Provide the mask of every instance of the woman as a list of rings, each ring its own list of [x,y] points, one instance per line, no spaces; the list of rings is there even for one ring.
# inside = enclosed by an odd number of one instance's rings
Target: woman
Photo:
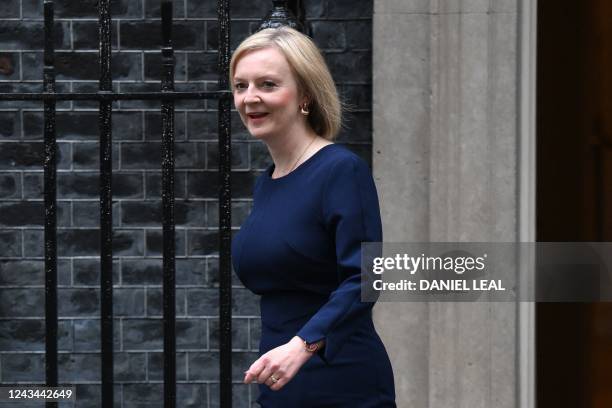
[[[262,328],[259,357],[245,373],[244,383],[258,382],[261,393],[257,401],[265,408],[326,407],[395,407],[393,375],[388,355],[372,323],[372,303],[361,302],[360,281],[361,241],[383,241],[376,189],[368,165],[347,149],[331,142],[340,129],[341,107],[332,78],[318,49],[309,38],[291,28],[277,29],[265,29],[245,39],[234,53],[230,66],[230,77],[236,109],[251,135],[266,144],[274,162],[255,182],[253,210],[232,243],[232,259],[235,271],[245,286],[261,297]]]

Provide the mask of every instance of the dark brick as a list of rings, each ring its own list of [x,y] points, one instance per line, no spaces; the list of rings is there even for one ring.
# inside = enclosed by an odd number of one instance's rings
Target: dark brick
[[[0,93],[23,93],[42,92],[43,90],[42,83],[27,83],[5,82],[0,82]],[[7,107],[11,109],[16,109],[29,108],[40,109],[42,105],[40,101],[10,101],[10,105],[5,104],[0,106]],[[56,84],[56,92],[70,92],[70,84],[60,82]],[[63,101],[57,103],[56,107],[58,110],[63,109],[70,109],[70,101]],[[39,76],[37,79],[42,79],[42,70],[39,65]],[[25,76],[25,67],[23,67],[24,71],[24,78]],[[42,139],[42,131],[41,133],[41,141]]]
[[[99,163],[100,150],[99,143],[93,142],[85,142],[81,143],[73,143],[73,163],[74,169],[99,169],[100,164]],[[118,144],[113,144],[112,149],[112,166],[113,170],[117,170],[119,167],[119,151]]]
[[[73,319],[74,333],[74,351],[100,351],[100,321],[98,317],[93,319]],[[120,319],[113,319],[113,339],[114,349],[117,351],[121,350],[121,323]]]
[[[262,142],[249,143],[250,152],[251,169],[256,170],[264,170],[268,168],[273,162],[270,156],[267,146]]]
[[[188,256],[199,255],[209,255],[218,254],[218,231],[196,230],[187,230],[187,236]]]
[[[44,144],[36,142],[17,142],[13,143],[5,143],[0,150],[0,169],[14,170],[17,169],[42,169],[44,161]],[[69,168],[70,159],[69,156],[69,145],[60,143],[57,150],[56,159],[58,169]]]
[[[322,1],[310,1],[304,2],[305,16],[307,19],[318,18],[325,16],[325,1],[321,0]]]
[[[72,201],[73,211],[73,222],[75,227],[99,227],[100,221],[100,205],[99,201]],[[120,224],[120,208],[121,204],[118,202],[113,202],[112,207],[112,215],[113,227],[118,227]]]
[[[96,354],[83,354],[71,353],[69,354],[60,354],[58,357],[58,376],[64,381],[71,383],[78,381],[99,381],[101,376],[100,363],[100,357]]]
[[[55,18],[98,18],[98,0],[55,0]],[[142,8],[141,1],[127,0],[111,0],[111,14],[113,18],[140,18],[142,15]],[[23,0],[23,16],[29,18],[42,18],[43,0]]]
[[[252,0],[247,2],[241,1],[235,1],[231,2],[230,14],[232,18],[251,18],[259,20],[264,18],[272,9],[272,2],[267,0]]]
[[[335,0],[327,2],[327,16],[330,18],[342,18],[346,19],[355,18],[372,18],[373,10],[373,4],[372,0]]]
[[[44,261],[32,260],[0,260],[0,285],[44,285]]]
[[[0,52],[0,80],[19,80],[20,78],[19,54],[15,52]]]
[[[161,53],[159,52],[148,52],[144,53],[144,79],[148,81],[152,80],[159,81],[161,80],[162,66],[162,62]],[[175,75],[174,77],[175,81],[184,81],[187,79],[186,74],[187,54],[183,53],[174,53],[175,65]]]
[[[218,140],[218,129],[217,112],[187,112],[187,132],[189,140]],[[236,139],[232,128],[232,139]]]
[[[160,319],[123,319],[123,346],[125,350],[144,350],[155,349],[160,350],[163,346],[163,321]]]
[[[161,192],[161,174],[158,172],[145,172],[146,194],[146,198],[149,199],[159,200],[162,197]],[[175,199],[186,198],[185,187],[185,172],[181,171],[175,171],[174,187],[175,195]]]
[[[120,91],[124,93],[137,92],[158,92],[160,89],[160,84],[156,83],[122,83],[120,87]],[[159,110],[161,105],[160,101],[154,100],[127,100],[119,102],[122,109],[154,109]]]
[[[159,226],[162,222],[162,205],[161,201],[153,202],[126,202],[122,203],[122,225],[127,226]],[[176,201],[174,210],[175,226],[202,226],[205,222],[205,203],[201,201],[192,201],[188,202],[180,201]]]
[[[58,80],[97,80],[99,77],[98,51],[79,51],[77,52],[56,52],[55,57],[56,71]],[[142,80],[141,56],[138,53],[112,52],[112,76],[113,80]],[[23,54],[24,74],[23,72],[24,79],[40,79],[40,75],[36,70],[42,63],[42,53],[29,52]]]
[[[36,198],[41,199],[43,196],[43,173],[24,173],[23,178],[23,183],[24,187],[23,194],[24,199],[29,199]]]
[[[100,301],[98,289],[75,289],[66,288],[62,289],[59,289],[58,298],[58,313],[63,316],[75,317],[96,317],[99,313],[99,305]]]
[[[190,381],[218,381],[219,371],[219,353],[214,351],[205,351],[207,352],[193,353],[188,354],[189,371],[188,375]],[[241,381],[244,377],[244,372],[258,357],[257,353],[251,352],[232,352],[232,377],[233,381]],[[248,393],[248,387],[243,389]]]
[[[257,407],[260,405],[254,402],[259,394],[259,389],[255,387],[259,384],[232,384],[232,407],[237,408],[246,408]],[[220,408],[221,406],[219,400],[219,387],[218,383],[210,383],[210,399],[209,408]],[[251,363],[255,361],[255,358],[247,366],[241,366],[231,369],[237,370],[241,373],[245,371]],[[249,389],[253,397],[252,401],[249,400]],[[241,377],[238,381],[242,381]]]
[[[44,350],[45,338],[45,327],[44,320],[4,320],[0,322],[0,351],[40,351]]]
[[[312,35],[314,41],[320,49],[325,49],[342,50],[346,48],[347,37],[345,27],[345,23],[340,21],[314,21],[310,23]],[[347,24],[352,24],[352,22]]]
[[[17,257],[22,256],[21,239],[21,231],[17,230],[5,230],[0,232],[0,256],[5,257]],[[3,270],[5,266],[3,263],[7,261],[0,261],[0,285],[3,280]]]
[[[120,27],[121,33],[120,44],[122,49],[147,50],[159,50],[161,47],[161,24],[159,20],[156,21],[139,22],[133,21],[123,21]],[[175,21],[173,25],[173,44],[175,50],[202,50],[204,47],[204,22],[200,21]]]
[[[22,201],[23,202],[14,203],[8,202],[0,203],[0,226],[35,226],[44,224],[44,203],[40,202]]]
[[[17,140],[21,138],[21,132],[19,112],[0,112],[0,139]]]
[[[214,289],[187,289],[187,316],[196,316],[200,317],[203,316],[218,317],[218,290]]]
[[[162,115],[158,112],[145,112],[145,140],[157,141],[161,141],[162,131]],[[174,141],[180,141],[185,140],[185,117],[186,113],[182,112],[175,112],[174,133]]]
[[[32,288],[26,289],[0,289],[0,317],[9,317],[13,318],[18,317],[42,317],[44,314],[44,289]]]
[[[347,44],[348,48],[356,50],[372,50],[372,20],[363,20],[361,21],[351,21],[346,24],[346,30]]]
[[[20,0],[3,0],[0,4],[0,18],[20,18]]]
[[[241,42],[252,33],[250,21],[241,21],[231,20],[231,29],[230,48],[234,51]],[[214,51],[218,50],[218,24],[216,20],[206,22],[206,51]]]
[[[24,250],[24,256],[31,257],[44,257],[44,230],[40,229],[35,230],[23,230]]]
[[[72,25],[73,35],[73,45],[74,49],[79,50],[87,49],[88,50],[98,50],[99,46],[99,32],[98,34],[99,26],[98,21],[73,21]],[[118,39],[117,41],[118,33],[118,21],[113,21],[111,25],[111,41],[112,49],[117,49]]]
[[[113,292],[114,301],[113,306],[115,316],[125,316],[136,317],[145,315],[144,294],[144,289],[126,288],[116,288]]]
[[[248,333],[248,319],[232,318],[232,350],[241,350],[248,349],[249,340]],[[220,334],[219,327],[219,319],[209,319],[209,348],[214,351],[218,350],[219,346],[219,338]]]
[[[154,288],[149,287],[147,291],[147,298],[146,317],[162,317],[163,313],[163,302],[162,289]],[[186,294],[184,289],[177,289],[175,299],[175,310],[176,316],[185,316],[185,298]]]
[[[145,143],[123,143],[121,152],[122,162],[122,167],[132,169],[161,169],[162,149],[161,143],[155,142],[147,142]],[[201,143],[175,143],[175,166],[177,169],[186,168],[205,168],[205,146]]]
[[[176,259],[176,285],[194,285],[198,286],[206,284],[205,279],[206,263],[204,259]]]
[[[328,53],[324,54],[327,63],[335,81],[340,82],[344,81],[357,82],[367,82],[371,81],[371,71],[372,67],[371,54],[370,52],[347,52],[343,53]]]
[[[162,231],[158,230],[146,229],[146,240],[147,256],[162,256],[162,247],[163,243],[162,236]],[[176,256],[185,256],[185,236],[184,231],[179,229],[175,233],[175,252]]]
[[[124,259],[122,263],[122,283],[130,285],[162,285],[162,259]]]
[[[99,286],[100,282],[100,262],[99,257],[91,259],[75,259],[72,261],[74,270],[73,272],[75,285],[92,285]],[[120,282],[119,277],[120,265],[118,261],[114,261],[113,264],[113,281],[115,284]]]
[[[206,351],[207,352],[199,352],[189,353],[188,358],[188,379],[191,381],[218,381],[219,377],[219,353]]]
[[[232,314],[237,317],[240,316],[258,316],[260,313],[260,308],[259,303],[260,297],[256,295],[247,289],[234,288],[232,292]]]
[[[20,351],[45,351],[45,321],[42,319],[38,320],[28,319],[26,320],[4,320],[0,321],[0,351],[7,351],[11,352]],[[70,320],[60,320],[58,323],[58,350],[64,351],[68,351],[72,349],[72,326]]]
[[[0,365],[2,368],[2,381],[7,383],[10,382],[25,382],[29,383],[36,382],[43,382],[45,378],[44,354],[15,354],[4,354],[0,355]]]
[[[219,287],[219,261],[218,257],[208,257],[207,260],[207,286],[217,288]],[[244,287],[238,278],[232,267],[231,282],[233,288],[242,288]]]
[[[215,81],[219,79],[218,70],[217,66],[218,62],[218,52],[212,53],[192,53],[188,54],[188,77],[190,81],[203,81],[201,80]]]
[[[237,112],[233,111],[231,114],[231,118],[232,140],[248,140],[252,139],[252,137],[245,126]]]
[[[372,85],[354,85],[344,84],[339,87],[339,92],[341,97],[344,102],[348,104],[354,109],[358,109],[371,110],[372,104]]]
[[[123,401],[125,405],[131,408],[163,408],[163,384],[156,383],[154,384],[125,384],[123,387]]]
[[[259,349],[259,344],[261,336],[261,318],[253,318],[249,319],[250,337],[250,342],[251,340],[250,346],[251,350],[258,351]]]
[[[344,120],[345,122],[343,128],[338,135],[336,141],[341,142],[371,142],[372,132],[372,112],[354,112],[349,114],[344,114]]]
[[[75,383],[75,394],[77,395],[79,408],[99,408],[101,405],[100,384],[83,384]],[[113,406],[121,407],[122,401],[122,384],[114,384],[114,397]]]
[[[148,352],[148,379],[151,381],[163,381],[163,363],[164,357],[163,353],[157,352]],[[186,366],[187,356],[188,353],[182,352],[176,352],[176,367],[177,380],[182,381],[187,380]],[[178,387],[181,384],[177,384]],[[184,405],[178,405],[182,407]]]
[[[143,140],[143,131],[142,112],[113,112],[112,117],[112,130],[113,140],[130,141]]]
[[[217,18],[217,6],[216,2],[212,1],[191,0],[187,0],[187,16],[190,18]]]
[[[151,0],[145,2],[145,18],[161,18],[160,1],[149,1]],[[173,14],[172,12],[174,18],[185,18],[185,0],[173,0]]]
[[[248,149],[248,144],[238,142],[236,143],[232,143],[231,148],[232,149],[231,156],[231,168],[234,170],[246,170],[249,168]],[[206,169],[215,170],[219,168],[219,156],[218,143],[206,143]]]
[[[22,21],[1,21],[2,30],[0,32],[0,43],[2,43],[2,49],[7,50],[19,50],[26,49],[31,50],[44,48],[44,26],[42,22]],[[55,22],[54,27],[54,45],[57,50],[70,48],[70,22]]]
[[[66,229],[58,231],[58,256],[93,256],[100,254],[99,235],[99,230],[87,229]],[[142,231],[119,230],[113,230],[113,254],[116,256],[122,255],[143,256],[143,251]]]
[[[243,201],[232,202],[231,207],[231,215],[232,227],[240,227],[244,222],[250,213],[251,203]],[[219,222],[218,205],[218,201],[207,201],[207,220],[206,225],[207,227],[218,228]]]
[[[72,92],[97,92],[99,88],[98,82],[72,82]],[[74,109],[99,109],[99,102],[95,101],[72,101]],[[113,118],[118,114],[117,110],[119,106],[119,102],[115,100],[112,104],[113,110]],[[119,87],[119,83],[115,82],[113,84],[113,91],[118,93]],[[113,136],[114,140],[122,140],[120,133],[118,137]],[[115,124],[113,121],[113,135],[115,134]],[[78,114],[75,112],[71,112],[68,114]],[[96,125],[94,131],[98,132]]]
[[[21,173],[5,173],[0,175],[0,199],[16,199],[21,198]]]
[[[78,173],[62,173],[58,174],[58,186],[57,190],[58,198],[62,199],[77,198],[99,198],[99,172],[80,172]],[[138,173],[117,172],[112,175],[112,182],[113,198],[143,198],[143,186],[142,175]]]
[[[207,384],[199,384],[179,383],[177,386],[177,402],[178,406],[188,408],[193,408],[206,406],[208,399]]]
[[[217,102],[194,99],[189,100],[185,99],[183,100],[178,100],[176,103],[176,109],[180,110],[185,109],[204,109],[207,104],[214,104],[214,106],[217,106]],[[175,87],[176,91],[181,92],[195,92],[212,91],[208,88],[206,83],[199,83],[189,82],[187,83],[177,83]]]
[[[86,140],[88,139],[93,140],[98,140],[98,126],[83,126],[83,123],[97,123],[98,114],[95,112],[58,112],[56,116],[56,132],[59,138],[65,139]],[[24,112],[24,137],[27,139],[35,139],[42,140],[43,136],[43,112]]]
[[[188,198],[207,198],[218,199],[218,172],[214,171],[206,171],[204,172],[190,172],[187,176],[187,182]],[[232,192],[233,198],[251,198],[255,180],[259,173],[250,172],[234,171],[232,174]]]
[[[114,361],[114,381],[146,381],[146,360],[147,358],[146,353],[116,353]]]

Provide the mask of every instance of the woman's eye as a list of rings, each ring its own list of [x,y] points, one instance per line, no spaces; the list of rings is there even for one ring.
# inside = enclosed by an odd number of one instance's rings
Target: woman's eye
[[[238,90],[241,90],[245,88],[245,85],[242,83],[236,83],[235,85],[234,83],[234,88]]]
[[[270,81],[264,81],[263,84],[264,88],[271,88],[275,86],[275,83]]]

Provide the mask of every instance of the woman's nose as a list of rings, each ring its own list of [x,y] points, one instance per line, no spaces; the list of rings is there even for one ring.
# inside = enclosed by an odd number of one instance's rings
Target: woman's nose
[[[261,99],[257,93],[257,91],[251,87],[249,87],[245,92],[244,103],[256,103],[261,102]]]

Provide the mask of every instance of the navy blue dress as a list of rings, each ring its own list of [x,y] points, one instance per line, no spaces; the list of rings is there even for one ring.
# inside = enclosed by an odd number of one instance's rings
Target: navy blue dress
[[[303,365],[294,378],[279,391],[272,391],[264,384],[259,385],[260,395],[257,401],[265,408],[312,408],[335,407],[378,408],[395,407],[394,379],[389,358],[372,322],[372,303],[361,302],[360,279],[361,241],[382,241],[382,231],[377,193],[370,170],[365,162],[349,150],[337,144],[329,144],[322,148],[286,176],[275,179],[271,178],[274,168],[273,164],[255,181],[253,209],[232,243],[232,262],[239,279],[248,289],[261,296],[262,329],[259,355],[288,342],[295,334],[311,343],[325,338],[325,347]]]

